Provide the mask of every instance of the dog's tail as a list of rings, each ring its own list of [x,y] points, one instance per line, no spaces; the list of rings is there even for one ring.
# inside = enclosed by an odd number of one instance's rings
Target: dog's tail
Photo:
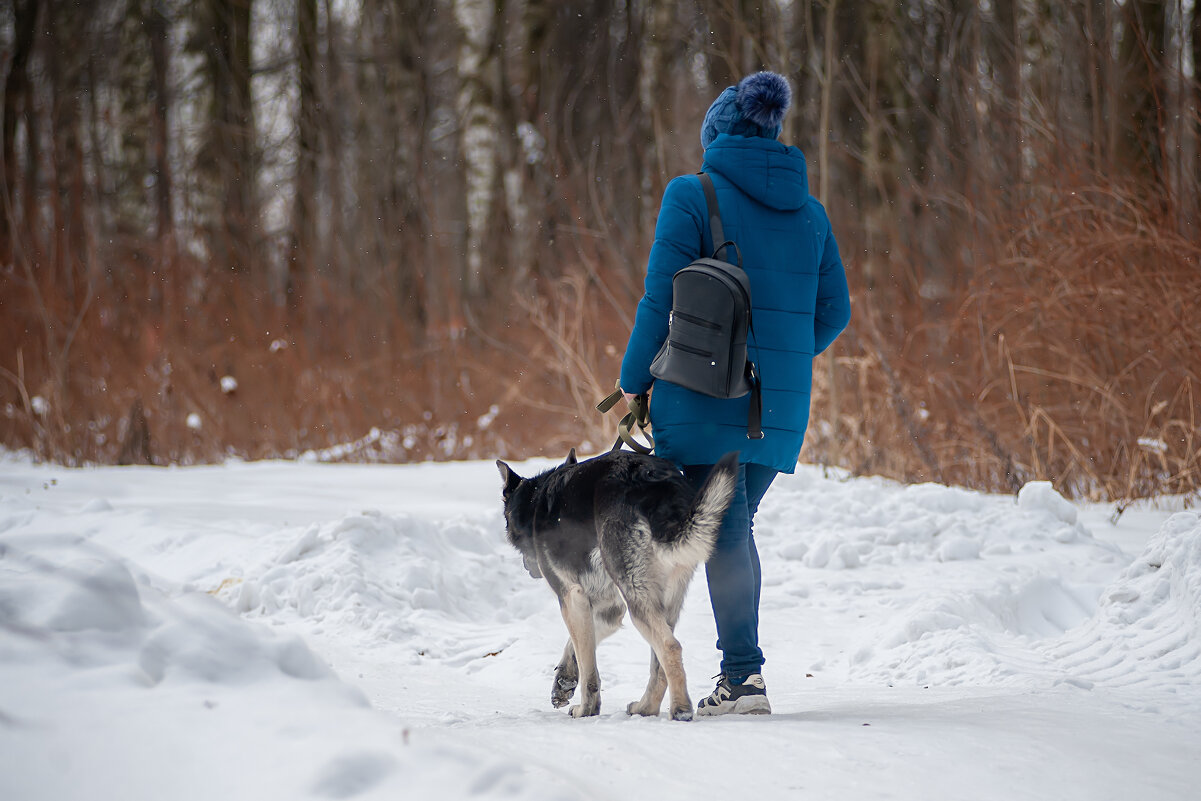
[[[674,555],[679,564],[695,566],[708,560],[712,550],[725,514],[733,498],[737,482],[739,459],[737,451],[727,454],[713,467],[698,492],[692,505],[688,522],[684,526],[681,537],[677,540]]]

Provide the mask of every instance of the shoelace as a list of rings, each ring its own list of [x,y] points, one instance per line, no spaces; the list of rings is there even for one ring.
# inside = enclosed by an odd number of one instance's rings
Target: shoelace
[[[729,684],[728,679],[722,672],[710,678],[718,680],[717,685],[714,690],[702,703],[706,701],[714,701],[719,703],[732,695],[732,685]]]

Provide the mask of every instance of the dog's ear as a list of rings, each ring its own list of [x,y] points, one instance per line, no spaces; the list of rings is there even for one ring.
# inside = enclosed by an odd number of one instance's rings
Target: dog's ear
[[[564,463],[564,466],[569,466],[578,464],[578,461],[575,448],[573,446],[570,451]]]
[[[502,495],[509,496],[523,479],[517,474],[503,461],[497,459],[496,463],[504,484],[502,491]]]

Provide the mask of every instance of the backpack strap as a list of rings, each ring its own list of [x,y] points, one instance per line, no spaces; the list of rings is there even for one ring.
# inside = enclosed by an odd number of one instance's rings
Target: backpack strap
[[[747,435],[749,439],[757,440],[764,438],[762,427],[762,399],[760,378],[756,366],[748,359],[745,367],[747,378],[751,385],[751,391],[749,401]]]
[[[724,230],[721,220],[719,207],[714,184],[710,176],[703,171],[698,174],[705,196],[713,247],[712,256],[716,259],[718,251],[732,245],[737,249],[735,243],[725,239]],[[739,255],[739,264],[742,259]]]
[[[707,173],[700,171],[698,176],[704,192],[709,219],[711,236],[714,248],[712,257],[717,258],[718,251],[732,245],[737,252],[737,245],[733,242],[725,239],[724,228],[721,221],[720,210],[713,181]],[[756,366],[748,357],[745,367],[747,379],[751,386],[748,415],[747,435],[749,439],[762,439],[764,435],[762,429],[762,405],[761,382]],[[753,338],[753,325],[751,317],[751,309],[748,308],[748,331]],[[737,259],[741,267],[741,254]]]

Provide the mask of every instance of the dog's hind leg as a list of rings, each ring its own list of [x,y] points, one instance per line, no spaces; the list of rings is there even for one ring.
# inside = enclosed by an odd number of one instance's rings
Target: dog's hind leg
[[[556,666],[552,686],[551,697],[552,705],[557,708],[564,706],[569,702],[574,693],[578,683],[579,671],[572,640],[569,638],[564,649],[563,656],[560,663]]]
[[[652,647],[665,675],[667,685],[670,691],[670,715],[673,720],[691,720],[693,716],[692,704],[688,694],[682,659],[682,648],[667,620],[661,612],[645,609],[637,609],[631,605],[631,617],[639,631]]]
[[[638,701],[628,704],[627,713],[631,715],[658,716],[667,685],[667,679],[656,654],[652,648],[650,666],[650,675],[646,689],[642,698]]]
[[[642,626],[637,626],[652,646],[650,677],[643,698],[628,705],[627,712],[631,715],[635,714],[653,716],[659,713],[663,697],[668,686],[668,679],[651,638]],[[686,592],[693,572],[682,567],[673,571],[667,580],[664,596],[664,611],[663,618],[669,633],[674,640],[674,630],[679,618]],[[687,719],[691,717],[691,702],[685,697],[683,704],[689,711],[688,715],[676,715],[679,705],[672,703],[673,719]]]
[[[580,703],[570,709],[572,716],[577,718],[598,715],[600,707],[600,681],[596,660],[596,635],[591,604],[583,588],[577,585],[569,588],[561,598],[561,610],[570,635],[578,667],[578,674],[582,682]]]

